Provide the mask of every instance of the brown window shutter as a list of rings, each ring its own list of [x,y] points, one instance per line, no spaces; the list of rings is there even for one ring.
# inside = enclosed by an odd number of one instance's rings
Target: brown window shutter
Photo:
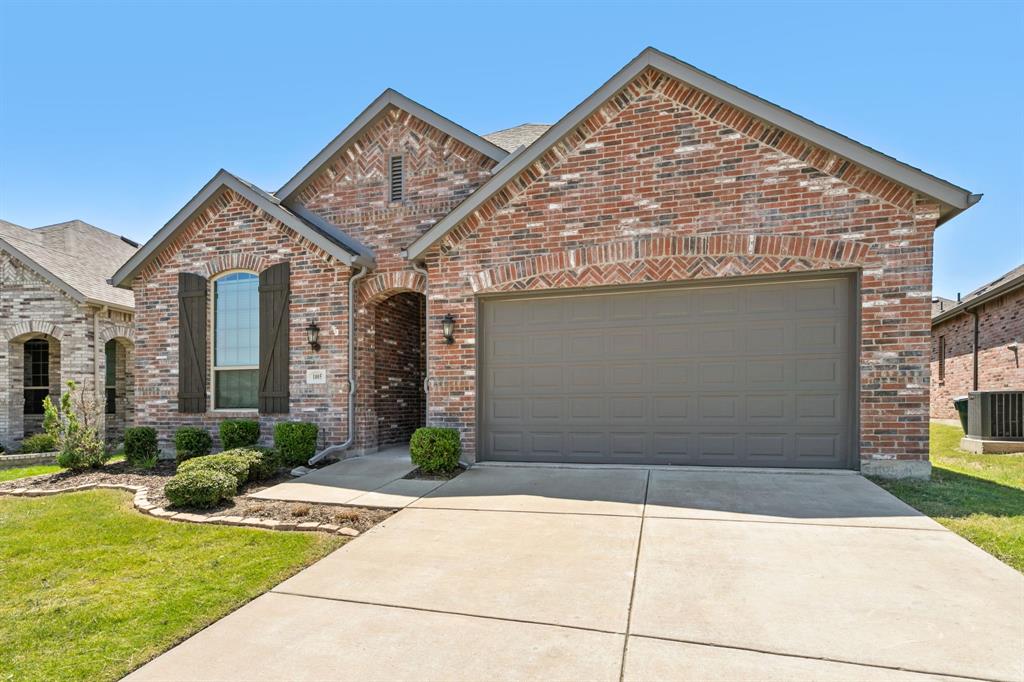
[[[288,261],[270,267],[259,274],[259,413],[287,413],[289,409],[289,282],[290,270]]]
[[[207,333],[207,278],[191,273],[179,273],[178,282],[179,323],[178,396],[178,411],[184,413],[201,413],[206,411],[206,385],[207,369],[206,365]]]

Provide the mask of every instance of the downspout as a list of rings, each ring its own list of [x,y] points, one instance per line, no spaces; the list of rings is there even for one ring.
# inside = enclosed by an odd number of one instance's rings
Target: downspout
[[[424,276],[424,295],[425,299],[424,312],[424,372],[423,389],[425,396],[429,393],[430,370],[429,337],[430,302],[429,293],[429,276],[427,270],[417,263],[413,262],[411,267],[416,272]]]
[[[355,361],[355,314],[356,302],[355,297],[356,283],[366,275],[368,271],[365,266],[360,266],[359,272],[350,278],[348,286],[348,337],[347,341],[348,353],[348,434],[346,440],[342,443],[330,446],[318,453],[307,461],[310,466],[314,465],[329,455],[346,450],[354,443],[356,435],[355,421],[356,378],[357,365]]]

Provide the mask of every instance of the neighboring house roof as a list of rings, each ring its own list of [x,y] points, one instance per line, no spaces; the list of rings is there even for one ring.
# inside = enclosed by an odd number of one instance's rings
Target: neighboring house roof
[[[392,106],[407,112],[495,161],[500,161],[509,154],[506,150],[397,92],[389,88],[379,96],[337,136],[282,187],[275,193],[282,201],[290,204],[289,199],[297,192],[368,126],[372,124],[387,108]]]
[[[346,265],[374,266],[374,256],[371,250],[335,226],[306,211],[284,208],[277,197],[266,192],[255,185],[221,169],[197,194],[132,257],[113,274],[112,281],[115,286],[128,288],[136,274],[157,255],[168,242],[226,188],[233,191],[313,243]]]
[[[108,305],[127,310],[134,310],[134,294],[115,287],[107,282],[118,266],[137,252],[138,244],[79,220],[30,229],[0,219],[0,247],[79,302],[101,305]]]
[[[980,196],[890,157],[721,80],[653,48],[647,48],[607,82],[543,134],[516,158],[503,166],[482,186],[411,245],[406,252],[409,259],[416,259],[541,156],[647,68],[653,68],[707,93],[727,103],[891,180],[938,201],[942,206],[939,223],[944,222],[980,200]]]
[[[1004,295],[1020,288],[1024,287],[1024,264],[1021,264],[998,278],[961,297],[960,302],[937,313],[933,300],[932,326],[968,311],[986,302]]]
[[[934,317],[958,304],[955,300],[937,296],[932,298],[932,317]]]
[[[536,124],[528,123],[482,135],[483,138],[508,151],[512,152],[521,147],[530,145],[552,126],[545,124]]]

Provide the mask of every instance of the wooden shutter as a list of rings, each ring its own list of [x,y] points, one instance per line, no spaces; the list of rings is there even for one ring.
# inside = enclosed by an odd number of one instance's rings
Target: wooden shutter
[[[259,276],[259,413],[287,413],[289,409],[289,282],[290,270],[288,261],[267,268]]]
[[[178,284],[179,321],[178,394],[178,411],[185,413],[200,413],[206,411],[207,366],[206,361],[207,337],[207,279],[199,275],[188,273],[179,273]]]

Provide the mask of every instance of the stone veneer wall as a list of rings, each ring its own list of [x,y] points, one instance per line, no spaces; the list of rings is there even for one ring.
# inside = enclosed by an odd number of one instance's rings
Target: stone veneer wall
[[[31,433],[41,428],[41,417],[23,415],[24,341],[34,338],[50,339],[51,355],[51,398],[57,402],[67,380],[74,380],[86,391],[93,392],[96,361],[94,354],[94,316],[99,315],[100,348],[98,367],[101,383],[104,377],[105,363],[102,344],[116,337],[130,348],[134,338],[131,313],[118,311],[99,312],[97,308],[79,303],[9,255],[0,250],[0,443],[10,449],[15,449],[27,430]],[[126,404],[125,425],[130,424],[133,409],[130,403]],[[101,403],[99,433],[105,433]],[[130,394],[126,389],[126,399],[130,401]]]
[[[1008,294],[983,304],[979,310],[979,367],[978,390],[1017,389],[1024,390],[1024,311],[1024,287]],[[931,334],[931,365],[932,385],[930,411],[932,419],[954,419],[958,417],[952,403],[953,398],[965,395],[973,389],[973,337],[974,323],[972,314],[964,313],[933,326]],[[945,337],[946,356],[944,379],[939,380],[939,337]],[[1009,346],[1016,342],[1019,347],[1015,353]]]

